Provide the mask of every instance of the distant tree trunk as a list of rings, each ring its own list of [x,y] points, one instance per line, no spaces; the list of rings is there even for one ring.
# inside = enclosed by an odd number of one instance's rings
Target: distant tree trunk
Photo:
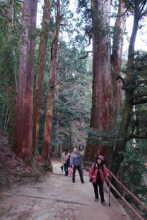
[[[137,35],[139,20],[141,17],[141,13],[139,4],[136,0],[135,4],[134,19],[133,28],[130,40],[129,47],[128,57],[127,70],[127,75],[124,87],[125,87],[125,99],[124,108],[122,114],[122,118],[120,123],[119,134],[118,138],[115,144],[115,148],[113,154],[113,161],[111,169],[116,174],[118,173],[121,163],[123,160],[123,152],[124,152],[126,148],[126,144],[129,136],[129,127],[131,118],[133,114],[132,115],[133,105],[133,98],[135,89],[134,72],[134,49],[136,37]]]
[[[113,98],[114,118],[113,124],[115,127],[117,123],[116,122],[119,112],[120,113],[122,101],[122,84],[120,80],[119,79],[118,81],[121,70],[122,58],[123,37],[124,31],[125,31],[126,17],[126,12],[125,14],[126,9],[125,4],[125,0],[119,0],[119,4],[117,16],[114,28],[113,43],[111,59],[112,81],[113,79]]]
[[[46,59],[47,49],[47,45],[49,34],[50,13],[51,7],[51,0],[45,0],[44,3],[43,17],[42,26],[42,30],[40,36],[39,55],[39,60],[37,77],[36,82],[35,92],[34,99],[34,120],[33,139],[33,153],[35,153],[35,151],[37,143],[39,131],[39,119],[40,115],[41,101],[43,90],[43,84],[45,68]]]
[[[61,20],[60,9],[60,2],[61,1],[57,0],[57,9],[56,22],[56,26],[55,33],[52,44],[51,53],[51,59],[49,71],[50,74],[49,85],[48,93],[47,98],[47,105],[45,117],[44,139],[44,141],[42,155],[43,159],[48,165],[50,169],[51,167],[51,158],[50,154],[51,148],[51,138],[52,130],[53,116],[54,100],[55,92],[56,80],[57,64],[58,48],[58,44],[60,25]]]
[[[111,131],[111,126],[113,117],[112,94],[112,78],[111,74],[110,55],[110,43],[109,34],[110,10],[110,2],[112,1],[106,0],[108,1],[102,0],[92,0],[92,13],[93,35],[93,88],[92,103],[91,120],[90,127],[98,132],[107,132]],[[100,144],[93,143],[92,138],[93,140],[93,135],[89,135],[88,142],[85,153],[85,159],[89,160],[93,159],[99,149],[102,148],[105,152],[104,146]]]
[[[18,87],[16,105],[16,138],[17,150],[17,154],[21,157],[27,162],[29,163],[31,162],[32,154],[32,142],[33,120],[33,63],[35,43],[35,33],[36,19],[37,5],[37,1],[35,0],[31,0],[27,1],[23,1],[22,24],[23,28],[22,31],[20,51],[19,70],[18,83]]]

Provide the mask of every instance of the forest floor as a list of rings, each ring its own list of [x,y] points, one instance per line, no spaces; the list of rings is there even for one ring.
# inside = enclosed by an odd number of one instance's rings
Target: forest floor
[[[22,159],[18,158],[14,152],[13,152],[9,143],[8,142],[8,137],[5,133],[0,130],[0,192],[3,188],[7,188],[10,187],[14,184],[24,184],[29,182],[36,181],[44,175],[45,173],[40,165],[34,161],[33,166],[32,168],[26,166]]]
[[[78,175],[76,175],[76,183],[72,183],[71,177],[67,177],[62,174],[60,168],[61,163],[53,161],[54,174],[48,174],[38,182],[28,183],[24,185],[20,185],[16,184],[12,186],[9,190],[4,189],[0,194],[0,220],[91,220],[128,220],[129,218],[124,210],[113,196],[111,194],[111,205],[109,208],[108,201],[108,189],[105,189],[105,197],[106,203],[104,207],[100,202],[94,202],[94,195],[92,186],[89,181],[88,176],[86,172],[84,173],[85,183],[81,185],[80,180]]]

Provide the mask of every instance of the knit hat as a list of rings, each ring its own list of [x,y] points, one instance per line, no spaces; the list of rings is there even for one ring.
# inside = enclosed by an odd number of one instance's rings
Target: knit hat
[[[100,155],[96,158],[102,160],[103,161],[104,160],[104,156],[102,155]]]

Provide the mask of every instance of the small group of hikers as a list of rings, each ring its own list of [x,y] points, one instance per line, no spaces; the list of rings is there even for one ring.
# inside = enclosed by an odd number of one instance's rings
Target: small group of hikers
[[[89,179],[93,186],[95,198],[95,202],[99,200],[99,196],[100,194],[100,199],[102,204],[105,204],[104,193],[104,187],[103,189],[104,182],[109,175],[108,169],[106,168],[105,163],[105,159],[103,155],[99,153],[98,154],[94,162],[89,170]],[[73,152],[71,153],[66,153],[64,159],[64,163],[62,167],[62,168],[65,172],[65,175],[68,176],[69,174],[72,175],[72,182],[75,183],[75,176],[76,170],[78,170],[81,182],[82,183],[84,183],[83,168],[83,161],[82,156],[78,148],[74,148]],[[72,173],[71,174],[70,169],[72,169]]]
[[[63,164],[61,167],[62,171],[64,170],[65,174],[65,176],[71,175],[72,173],[72,181],[74,184],[75,180],[75,176],[76,170],[78,170],[81,182],[82,183],[84,183],[83,172],[83,162],[81,153],[80,153],[78,148],[75,147],[72,153],[67,152],[62,156]]]

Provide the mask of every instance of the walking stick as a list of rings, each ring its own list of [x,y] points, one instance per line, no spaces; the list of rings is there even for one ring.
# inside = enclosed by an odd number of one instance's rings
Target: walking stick
[[[108,180],[108,184],[109,192],[109,208],[111,204],[110,201],[110,180]]]

